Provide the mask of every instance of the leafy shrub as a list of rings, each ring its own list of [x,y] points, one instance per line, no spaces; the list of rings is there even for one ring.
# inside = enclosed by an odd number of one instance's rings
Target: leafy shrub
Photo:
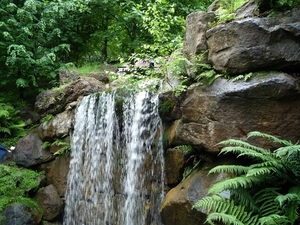
[[[256,137],[265,138],[275,143],[283,145],[274,151],[255,146],[243,141],[231,139],[221,142],[222,145],[229,145],[220,151],[224,154],[237,154],[237,157],[245,157],[252,162],[250,165],[219,165],[212,169],[209,173],[224,172],[233,174],[234,177],[221,181],[212,186],[209,191],[209,195],[197,202],[194,207],[205,209],[209,212],[207,219],[208,224],[214,224],[214,221],[221,221],[226,224],[239,224],[243,225],[248,224],[272,225],[277,224],[294,224],[298,216],[298,212],[300,201],[300,185],[299,181],[300,175],[300,145],[292,143],[288,141],[279,139],[274,136],[268,134],[257,132],[250,132],[247,137]],[[227,198],[223,195],[224,191],[230,192],[231,197]]]
[[[8,165],[0,164],[0,213],[7,207],[15,203],[20,203],[25,205],[31,209],[37,209],[39,208],[38,204],[34,200],[29,198],[29,192],[38,188],[39,184],[37,180],[40,175],[40,173],[35,172],[35,171],[23,168],[20,168],[13,164]],[[0,216],[0,223],[4,218]]]

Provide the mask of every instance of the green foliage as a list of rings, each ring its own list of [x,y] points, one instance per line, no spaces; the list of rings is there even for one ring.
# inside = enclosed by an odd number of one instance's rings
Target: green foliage
[[[20,203],[24,204],[30,208],[30,209],[39,208],[38,204],[32,199],[30,199],[28,193],[33,190],[36,190],[39,186],[38,177],[42,175],[32,170],[27,169],[23,168],[20,168],[13,164],[7,165],[0,164],[0,213],[7,207],[15,203]]]
[[[42,148],[45,149],[51,146],[56,146],[61,147],[53,154],[56,156],[65,155],[69,155],[71,150],[70,139],[70,137],[67,137],[67,138],[63,140],[61,139],[57,139],[53,142],[44,142]]]
[[[182,151],[188,152],[193,151],[193,147],[190,145],[178,145],[180,146],[176,146],[175,149],[184,150]]]
[[[41,123],[46,124],[47,123],[54,118],[54,115],[50,114],[47,114],[46,116],[41,119]]]
[[[298,216],[298,212],[300,201],[300,186],[299,182],[300,174],[299,175],[300,167],[299,163],[300,157],[300,146],[297,144],[293,144],[289,141],[280,139],[272,135],[259,132],[250,132],[247,138],[260,137],[283,146],[273,151],[256,146],[240,140],[231,139],[223,141],[219,144],[227,146],[221,149],[221,154],[236,154],[237,157],[244,158],[253,162],[249,165],[219,165],[212,169],[209,173],[223,172],[233,174],[234,177],[220,181],[211,187],[208,196],[198,201],[194,206],[205,209],[210,213],[206,220],[210,224],[214,224],[214,221],[221,221],[227,224],[264,224],[268,225],[277,224],[294,224]],[[225,198],[221,193],[229,190],[231,195],[230,199]]]
[[[235,11],[244,4],[250,0],[220,0],[219,3],[219,7],[216,14],[218,24],[233,20],[235,17]]]
[[[5,100],[2,96],[0,99],[0,136],[3,137],[21,137],[25,135],[26,134],[24,128],[24,123],[20,118],[18,114],[20,112],[14,108],[10,103],[4,103]]]

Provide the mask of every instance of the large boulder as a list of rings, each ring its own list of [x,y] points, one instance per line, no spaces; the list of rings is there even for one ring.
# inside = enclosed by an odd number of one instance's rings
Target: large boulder
[[[229,138],[234,138],[243,139],[251,131],[259,131],[275,135],[281,138],[290,140],[294,142],[300,139],[299,129],[300,125],[300,101],[299,80],[293,77],[283,73],[278,73],[273,75],[256,77],[247,82],[243,81],[229,81],[225,79],[217,79],[211,86],[205,87],[197,87],[189,92],[181,107],[182,115],[182,119],[175,121],[168,131],[169,137],[168,141],[173,145],[191,145],[205,148],[209,153],[218,153],[221,147],[217,143]]]
[[[196,203],[196,202],[206,196],[211,185],[219,181],[229,177],[229,175],[224,173],[212,174],[208,175],[209,170],[217,164],[204,164],[200,170],[196,170],[188,177],[178,185],[174,188],[169,191],[163,201],[160,210],[162,221],[164,225],[197,225],[204,224],[207,214],[203,211],[191,207]]]
[[[42,148],[43,143],[38,134],[34,133],[32,133],[19,140],[15,149],[12,153],[12,161],[16,162],[16,164],[21,165],[25,167],[29,167],[52,160],[54,158],[52,154],[47,150]]]
[[[36,100],[35,107],[36,111],[43,117],[49,114],[55,115],[62,112],[72,103],[77,101],[80,97],[99,92],[106,90],[105,84],[96,79],[92,77],[79,77],[79,78],[65,87],[57,90],[47,90],[43,92],[38,95]]]
[[[52,185],[48,185],[39,191],[36,198],[39,204],[42,208],[44,213],[43,215],[43,219],[47,220],[51,220],[50,221],[56,218],[62,211],[63,207],[63,203],[58,194],[54,186]]]
[[[228,23],[219,25],[211,29],[206,32],[207,43],[209,52],[208,59],[216,70],[223,73],[235,74],[239,74],[261,70],[274,70],[299,71],[300,67],[300,8],[291,10],[290,14],[273,18],[269,17],[263,18],[246,18]]]

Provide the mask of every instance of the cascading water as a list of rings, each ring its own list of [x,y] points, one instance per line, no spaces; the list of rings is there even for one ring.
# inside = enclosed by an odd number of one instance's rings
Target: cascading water
[[[158,112],[158,95],[146,91],[121,93],[115,90],[114,92],[88,96],[83,98],[76,110],[74,131],[72,137],[70,171],[68,177],[64,225],[161,225],[159,214],[159,206],[164,194],[164,165],[162,141],[162,124]]]

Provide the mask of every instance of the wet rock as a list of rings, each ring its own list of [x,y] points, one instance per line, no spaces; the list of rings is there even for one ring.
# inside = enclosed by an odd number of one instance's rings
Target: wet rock
[[[43,215],[43,219],[48,220],[52,220],[56,218],[62,211],[63,207],[63,203],[58,194],[54,186],[52,185],[48,185],[38,192],[37,196],[36,197],[39,204],[42,208],[44,213]]]
[[[21,165],[25,167],[29,167],[45,162],[52,160],[54,158],[52,154],[48,151],[42,148],[43,143],[38,134],[34,133],[33,133],[26,136],[19,141],[15,149],[12,153],[12,161],[16,162],[16,164]]]
[[[300,139],[298,130],[300,125],[300,118],[299,114],[300,108],[300,93],[298,85],[299,81],[295,78],[283,73],[278,73],[272,75],[256,77],[247,82],[241,81],[234,82],[223,79],[217,79],[213,85],[206,87],[198,87],[189,92],[181,106],[182,112],[182,119],[175,121],[169,129],[168,140],[171,146],[178,145],[182,145],[203,146],[209,153],[219,153],[221,146],[215,146],[219,142],[230,138],[244,139],[247,133],[254,131],[258,131],[268,133],[295,142]],[[260,143],[262,147],[271,148],[265,143]]]

